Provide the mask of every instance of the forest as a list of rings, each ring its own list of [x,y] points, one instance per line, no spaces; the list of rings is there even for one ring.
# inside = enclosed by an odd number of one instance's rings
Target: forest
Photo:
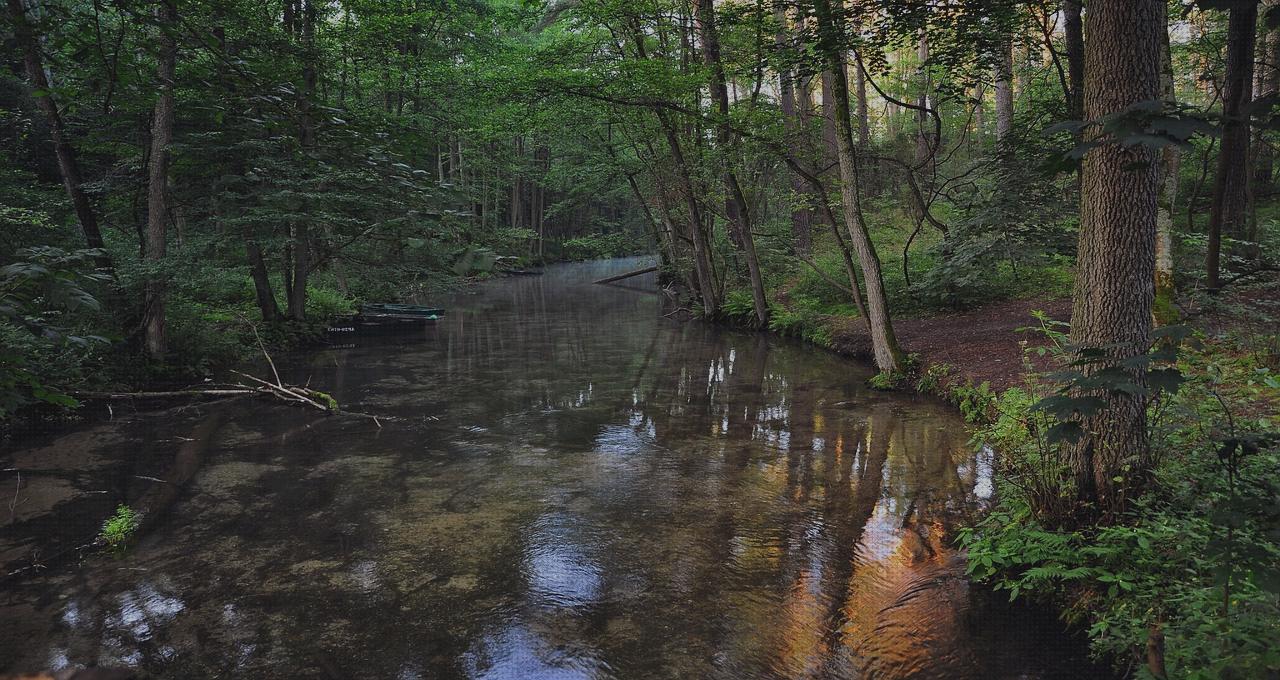
[[[41,436],[87,426],[142,394],[194,396],[225,385],[227,372],[321,350],[329,327],[371,303],[417,303],[526,279],[569,263],[627,257],[632,270],[655,264],[661,323],[799,340],[808,352],[845,354],[873,368],[836,377],[876,398],[946,401],[959,411],[965,451],[994,452],[992,498],[946,530],[972,587],[1053,613],[1106,673],[1133,678],[1280,678],[1280,44],[1279,0],[9,0],[0,30],[0,468],[0,498],[16,482],[10,522],[25,479],[16,453]],[[277,375],[266,388],[335,412],[344,397],[302,375],[291,389]],[[537,359],[520,332],[493,334],[502,352]],[[757,677],[852,677],[827,667]],[[712,677],[669,670],[645,677]]]

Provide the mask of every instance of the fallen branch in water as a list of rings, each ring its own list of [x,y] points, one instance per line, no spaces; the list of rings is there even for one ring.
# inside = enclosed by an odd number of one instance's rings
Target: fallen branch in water
[[[74,392],[70,395],[79,398],[113,400],[190,397],[213,398],[235,398],[247,396],[268,396],[299,405],[307,406],[328,414],[346,415],[370,419],[380,428],[382,420],[401,420],[396,416],[377,415],[341,409],[337,401],[330,394],[304,386],[291,385],[284,383],[271,356],[267,351],[255,327],[254,334],[260,349],[272,372],[275,383],[235,369],[230,372],[250,382],[221,383],[205,388],[195,387],[177,390],[132,392]]]
[[[244,387],[242,388],[193,389],[165,391],[151,391],[122,393],[104,392],[85,392],[79,391],[70,393],[72,397],[91,399],[109,399],[113,400],[159,398],[169,398],[187,396],[206,396],[215,397],[248,395],[262,393],[258,388]]]
[[[282,382],[275,384],[242,372],[233,370],[232,373],[248,379],[262,386],[268,392],[289,401],[297,401],[311,406],[322,411],[328,412],[337,411],[337,403],[331,396],[303,387],[287,386]],[[316,398],[320,399],[324,404],[320,403]]]
[[[606,284],[625,279],[641,275],[658,271],[659,267],[655,266],[650,266],[616,275],[605,277],[597,280],[592,283],[596,284]]]

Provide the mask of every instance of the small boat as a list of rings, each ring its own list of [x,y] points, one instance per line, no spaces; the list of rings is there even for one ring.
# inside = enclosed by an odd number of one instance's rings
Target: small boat
[[[389,303],[369,303],[361,305],[361,315],[397,315],[436,318],[444,315],[445,309],[416,305]]]
[[[358,314],[336,317],[326,330],[331,339],[339,339],[348,337],[410,333],[420,331],[440,318],[444,313],[444,309],[412,305],[380,303],[362,305],[361,310]]]

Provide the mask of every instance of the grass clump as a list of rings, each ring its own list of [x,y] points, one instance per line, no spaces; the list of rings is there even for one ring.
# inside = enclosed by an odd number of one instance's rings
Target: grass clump
[[[114,514],[103,523],[99,538],[112,552],[122,552],[138,529],[140,525],[141,518],[139,514],[127,505],[121,504],[117,508]]]

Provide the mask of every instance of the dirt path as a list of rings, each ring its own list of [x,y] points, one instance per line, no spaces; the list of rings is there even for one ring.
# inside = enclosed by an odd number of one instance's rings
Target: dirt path
[[[986,381],[995,389],[1002,390],[1020,383],[1023,375],[1023,341],[1035,346],[1044,343],[1044,338],[1036,332],[1018,332],[1020,328],[1038,325],[1031,312],[1043,309],[1052,319],[1069,320],[1071,301],[1065,298],[1054,300],[1033,299],[1005,301],[962,312],[926,317],[894,320],[894,327],[901,344],[908,353],[918,354],[924,365],[946,364],[953,368],[954,376],[962,381],[971,380],[976,384]],[[832,319],[832,348],[841,353],[859,356],[869,356],[871,342],[864,328],[856,319]]]

